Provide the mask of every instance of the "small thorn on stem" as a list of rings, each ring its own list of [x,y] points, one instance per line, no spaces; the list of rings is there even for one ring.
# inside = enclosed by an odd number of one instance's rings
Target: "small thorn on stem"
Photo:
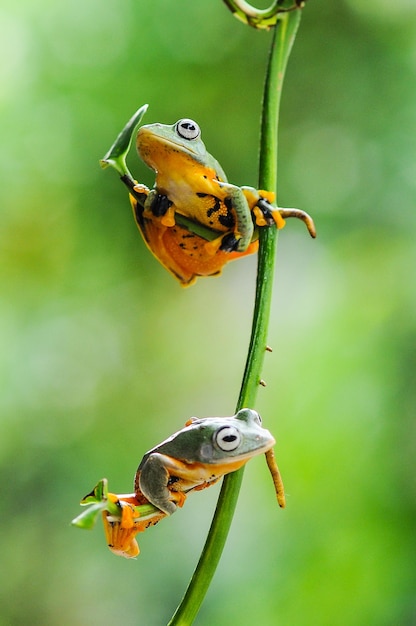
[[[266,349],[266,351],[272,353],[270,352],[274,352],[273,351],[272,347],[268,346],[270,345],[266,345],[265,351]]]
[[[262,379],[260,379],[259,382],[260,385],[264,387],[268,386],[267,385],[267,383]]]

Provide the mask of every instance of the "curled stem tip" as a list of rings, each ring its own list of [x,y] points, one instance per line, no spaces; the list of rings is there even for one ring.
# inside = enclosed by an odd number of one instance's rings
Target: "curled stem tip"
[[[274,0],[268,8],[264,9],[258,9],[244,0],[224,0],[225,4],[237,19],[246,24],[255,28],[268,30],[277,24],[284,14],[304,7],[306,0],[295,0],[291,3],[285,2],[285,0]]]

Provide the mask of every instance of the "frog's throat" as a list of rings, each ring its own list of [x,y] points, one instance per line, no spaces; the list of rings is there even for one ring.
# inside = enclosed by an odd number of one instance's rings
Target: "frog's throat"
[[[204,165],[205,163],[207,153],[204,145],[203,153],[193,150],[190,145],[187,145],[173,140],[165,137],[161,137],[153,136],[152,139],[155,142],[165,145],[171,146],[176,152],[180,153],[184,153],[188,155],[192,160],[195,160]],[[143,133],[144,139],[144,143],[145,141],[146,133]]]

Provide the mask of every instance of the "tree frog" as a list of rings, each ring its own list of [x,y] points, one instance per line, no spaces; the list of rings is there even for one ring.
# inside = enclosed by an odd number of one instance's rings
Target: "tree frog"
[[[192,418],[186,422],[185,427],[175,433],[145,454],[136,472],[134,484],[134,494],[122,495],[108,494],[108,498],[120,507],[121,517],[112,516],[104,511],[103,518],[107,544],[114,553],[129,558],[138,556],[139,550],[135,537],[138,532],[142,532],[165,517],[174,513],[178,507],[182,507],[189,492],[203,489],[212,485],[225,475],[238,469],[254,456],[270,451],[276,442],[270,432],[261,426],[261,418],[256,411],[244,407],[233,417],[212,417],[200,419]],[[151,503],[156,509],[141,517],[135,516],[135,507],[145,505]],[[277,464],[273,461],[273,467],[269,465],[276,487],[275,475],[279,476],[281,490],[283,489]],[[284,495],[282,490],[278,496],[279,503],[284,507]]]
[[[202,140],[200,128],[194,120],[184,118],[172,125],[156,123],[141,126],[137,132],[136,145],[139,157],[157,174],[153,190],[135,182],[126,168],[124,157],[129,148],[132,134],[147,108],[143,105],[132,118],[102,161],[103,166],[110,164],[121,174],[121,179],[130,189],[130,198],[136,222],[149,249],[168,271],[176,277],[183,286],[191,285],[198,276],[220,275],[225,262],[254,253],[258,248],[258,227],[276,225],[279,229],[284,226],[286,217],[297,217],[305,221],[311,235],[316,236],[312,219],[305,213],[296,209],[277,209],[271,205],[276,194],[248,187],[241,187],[228,183],[225,173],[215,158],[208,153]]]
[[[256,411],[249,409],[242,409],[233,417],[202,418],[204,419],[191,418],[183,428],[145,454],[138,468],[135,478],[135,492],[142,494],[159,509],[169,515],[175,512],[178,506],[182,506],[188,492],[194,490],[201,490],[215,483],[224,475],[238,469],[254,456],[265,452],[274,446],[275,441],[270,432],[261,426],[261,418]]]

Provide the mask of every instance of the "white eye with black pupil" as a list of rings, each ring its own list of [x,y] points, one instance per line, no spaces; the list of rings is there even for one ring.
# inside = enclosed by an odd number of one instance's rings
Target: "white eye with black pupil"
[[[228,452],[233,451],[237,449],[241,442],[241,434],[235,427],[231,426],[225,426],[218,430],[215,435],[215,439],[216,443],[221,450]]]
[[[200,133],[200,129],[197,123],[190,119],[186,119],[179,120],[176,125],[176,130],[179,136],[187,140],[193,140],[199,137]]]

